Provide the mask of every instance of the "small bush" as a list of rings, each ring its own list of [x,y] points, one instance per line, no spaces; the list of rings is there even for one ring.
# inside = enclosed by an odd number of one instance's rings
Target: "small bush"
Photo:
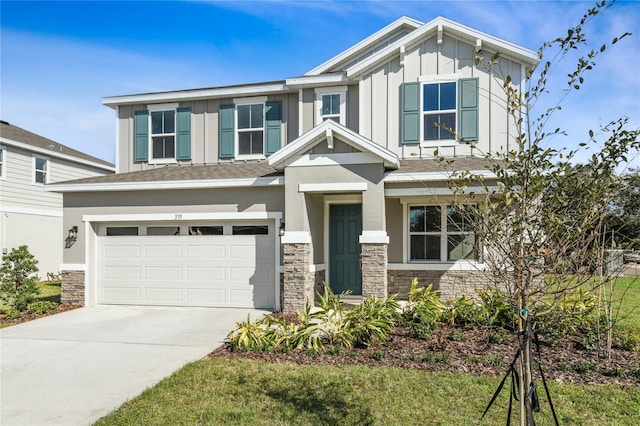
[[[462,332],[458,330],[453,330],[450,335],[449,338],[450,340],[455,341],[464,341],[468,339],[468,336]]]
[[[374,359],[379,362],[384,360],[385,356],[385,352],[382,350],[377,350],[373,355],[373,359]]]
[[[592,372],[597,370],[597,365],[593,363],[585,361],[581,361],[575,368],[577,372],[583,374],[588,372]]]
[[[590,331],[588,331],[581,335],[578,343],[577,344],[578,349],[592,351],[597,349],[599,345],[599,339],[597,335]]]
[[[38,261],[34,257],[28,250],[26,244],[14,249],[2,257],[2,263],[0,266],[0,300],[10,307],[22,312],[26,310],[29,303],[34,301],[39,292],[37,285],[39,278],[35,274],[38,270],[37,265]]]
[[[636,352],[640,352],[640,330],[634,327],[619,325],[613,326],[613,344],[617,347],[624,350]]]
[[[29,304],[27,308],[28,311],[33,313],[37,315],[43,315],[55,311],[59,305],[58,303],[50,301],[36,301]]]
[[[490,289],[483,291],[478,291],[478,294],[482,301],[482,308],[484,315],[485,325],[493,325],[501,327],[515,331],[518,320],[517,307],[513,304],[513,300],[505,293],[496,289]]]
[[[410,336],[417,338],[429,338],[436,327],[440,319],[446,311],[446,307],[441,301],[437,291],[432,290],[432,284],[425,288],[419,287],[417,278],[413,278],[410,290],[408,294],[407,304],[400,315],[400,324],[406,328]]]
[[[17,319],[21,317],[23,313],[17,309],[12,307],[10,307],[4,311],[5,316],[9,319]]]
[[[603,372],[604,375],[611,377],[621,377],[624,375],[625,371],[623,367],[618,365],[613,364],[615,365],[611,365],[608,369]]]
[[[394,296],[383,299],[377,299],[373,297],[367,298],[359,305],[349,310],[344,314],[355,345],[364,346],[368,346],[375,340],[386,341],[390,332],[394,330],[394,320],[398,306]]]
[[[503,344],[508,338],[508,336],[505,330],[503,329],[498,328],[498,329],[491,331],[487,336],[487,342],[491,344]]]
[[[482,307],[475,301],[465,296],[462,296],[452,301],[447,302],[447,309],[442,318],[451,324],[485,324],[485,316]]]

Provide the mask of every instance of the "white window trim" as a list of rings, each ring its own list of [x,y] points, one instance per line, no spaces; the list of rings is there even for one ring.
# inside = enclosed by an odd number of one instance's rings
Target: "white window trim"
[[[336,94],[340,96],[340,106],[339,123],[344,126],[346,126],[346,113],[347,107],[346,102],[348,89],[347,86],[337,86],[333,87],[319,88],[315,89],[315,94],[316,126],[324,122],[322,112],[322,95],[331,95]]]
[[[32,185],[43,186],[49,182],[49,176],[51,171],[50,168],[50,160],[48,157],[37,155],[32,155]],[[44,179],[44,183],[37,182],[36,177],[36,159],[45,160]]]
[[[422,76],[419,78],[420,86],[419,98],[420,116],[420,146],[428,148],[455,146],[459,144],[457,138],[453,139],[446,139],[426,141],[424,138],[424,117],[427,115],[435,115],[433,114],[427,114],[424,110],[424,86],[428,84],[433,84],[446,83],[450,82],[455,83],[456,91],[455,97],[456,107],[454,110],[443,110],[438,113],[449,113],[453,112],[455,115],[454,131],[457,131],[459,116],[458,110],[459,98],[458,100],[459,80],[462,77],[458,74],[442,74],[444,75],[428,76]]]
[[[470,264],[479,264],[480,262],[475,259],[468,259],[448,260],[448,238],[442,236],[455,235],[460,235],[468,233],[463,231],[455,232],[447,232],[447,209],[453,203],[441,202],[417,202],[403,203],[403,248],[404,246],[403,259],[404,263],[409,264],[457,264],[461,263]],[[439,234],[440,238],[440,260],[427,260],[411,259],[411,241],[410,222],[409,217],[411,207],[416,207],[430,206],[435,206],[440,208],[440,224],[441,230],[438,232],[425,232],[420,234],[429,235]],[[480,256],[479,251],[476,255],[476,257]]]
[[[0,146],[0,180],[4,180],[6,178],[7,158],[7,151],[5,146],[1,145]]]
[[[235,124],[234,137],[234,145],[235,158],[241,160],[259,160],[266,159],[265,150],[266,152],[266,105],[267,97],[255,97],[253,98],[246,98],[234,99],[234,120]],[[257,104],[263,104],[263,127],[262,125],[263,139],[262,154],[240,154],[239,145],[239,134],[241,131],[238,125],[238,106],[254,105]],[[245,131],[256,131],[261,128],[253,128],[252,129],[248,129]]]
[[[173,164],[177,163],[176,155],[177,147],[177,109],[180,105],[177,103],[167,103],[163,104],[159,104],[149,105],[147,109],[149,110],[148,123],[149,134],[148,139],[148,149],[149,155],[148,164]],[[174,158],[153,158],[153,144],[152,140],[154,135],[152,129],[152,112],[166,111],[170,111],[174,110]]]

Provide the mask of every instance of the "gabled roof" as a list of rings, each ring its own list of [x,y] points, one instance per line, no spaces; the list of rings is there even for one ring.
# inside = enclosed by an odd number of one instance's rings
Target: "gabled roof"
[[[268,164],[276,169],[281,170],[285,167],[286,160],[295,155],[301,154],[322,141],[337,136],[342,141],[363,152],[370,153],[378,157],[383,161],[386,168],[395,169],[400,166],[400,162],[396,154],[338,123],[332,120],[326,120],[276,152],[269,157]]]
[[[304,74],[306,76],[318,75],[332,71],[337,65],[347,63],[353,60],[382,41],[386,38],[403,29],[411,31],[421,27],[423,23],[415,19],[403,16],[380,30],[361,41],[344,51]]]
[[[0,120],[0,144],[8,145],[47,156],[54,157],[99,168],[111,172],[115,172],[114,164],[89,155],[54,141],[21,128]]]
[[[347,69],[347,76],[352,78],[365,72],[382,62],[387,61],[396,56],[400,55],[401,48],[413,45],[434,35],[441,39],[442,34],[447,34],[459,39],[464,40],[481,49],[499,53],[504,57],[510,58],[532,67],[536,66],[539,61],[538,53],[526,48],[490,35],[442,17],[437,17],[431,21],[362,61],[355,64]]]

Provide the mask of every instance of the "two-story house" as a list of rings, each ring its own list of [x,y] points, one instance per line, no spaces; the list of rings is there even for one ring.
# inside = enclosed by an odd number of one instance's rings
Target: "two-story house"
[[[114,165],[8,123],[0,120],[0,245],[3,255],[22,245],[27,245],[30,251],[38,261],[39,274],[41,278],[46,278],[47,274],[57,274],[63,259],[63,247],[73,245],[74,230],[63,228],[62,194],[45,191],[46,184],[76,179],[114,174]]]
[[[81,295],[85,304],[120,304],[253,307],[290,310],[302,308],[323,281],[335,291],[378,296],[405,292],[414,276],[437,287],[447,298],[486,284],[474,238],[450,204],[453,196],[446,183],[450,176],[434,158],[434,151],[452,159],[455,168],[486,173],[482,153],[508,149],[517,130],[509,120],[503,85],[505,74],[516,89],[524,88],[526,70],[537,66],[537,53],[441,17],[426,23],[403,17],[301,76],[278,81],[232,86],[108,97],[102,103],[114,109],[117,122],[117,174],[55,185],[64,195],[64,227],[80,227],[79,243],[65,252],[65,293]],[[492,70],[475,61],[480,53],[487,59],[499,53]]]

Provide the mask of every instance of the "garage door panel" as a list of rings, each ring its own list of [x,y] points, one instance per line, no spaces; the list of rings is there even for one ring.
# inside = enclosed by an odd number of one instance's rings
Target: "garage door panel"
[[[142,272],[140,267],[136,266],[106,266],[103,270],[103,276],[106,281],[113,280],[140,280],[142,276]]]
[[[228,305],[226,298],[226,290],[221,288],[190,288],[186,290],[186,300],[187,304],[197,306],[224,306]]]
[[[103,292],[105,299],[113,301],[115,303],[138,303],[142,301],[141,295],[142,293],[142,288],[120,287],[105,287]]]
[[[157,236],[142,235],[127,237],[98,237],[98,303],[187,306],[244,307],[272,308],[275,301],[275,241],[273,235]]]
[[[105,246],[102,254],[105,259],[138,259],[141,257],[142,247],[122,244],[113,245]]]
[[[182,301],[182,294],[183,292],[181,288],[166,288],[148,287],[144,289],[144,300],[159,304],[163,303],[178,304]]]
[[[191,259],[202,259],[219,260],[223,260],[227,258],[226,252],[226,248],[223,244],[222,246],[216,245],[204,245],[190,245],[186,246],[186,258]]]
[[[144,249],[145,259],[178,259],[182,258],[183,247],[174,245],[145,245]]]
[[[165,266],[167,267],[154,266],[144,267],[145,275],[145,280],[156,280],[165,281],[182,280],[182,266]]]
[[[201,281],[205,282],[216,281],[223,281],[227,278],[226,275],[227,268],[221,267],[185,267],[186,273],[186,279],[189,281]]]

